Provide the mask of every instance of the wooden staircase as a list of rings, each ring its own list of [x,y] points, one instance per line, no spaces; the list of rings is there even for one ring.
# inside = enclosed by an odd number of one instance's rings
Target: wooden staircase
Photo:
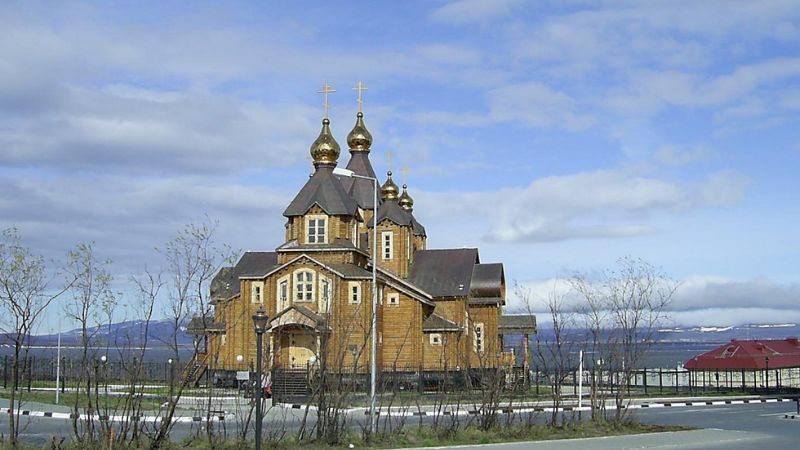
[[[208,368],[208,362],[209,354],[204,352],[205,353],[197,353],[195,357],[190,361],[184,369],[183,376],[191,386],[198,387],[203,376]]]

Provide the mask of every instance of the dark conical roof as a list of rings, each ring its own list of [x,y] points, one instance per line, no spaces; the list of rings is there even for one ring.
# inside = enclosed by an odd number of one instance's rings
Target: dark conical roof
[[[341,177],[340,179],[344,188],[362,209],[369,210],[375,209],[373,203],[373,198],[374,194],[372,181],[353,177]],[[367,177],[376,178],[375,172],[370,161],[368,152],[352,152],[351,157],[346,167],[348,170],[352,170],[355,174]]]
[[[358,214],[358,206],[356,202],[348,193],[337,178],[332,173],[333,165],[319,165],[315,172],[292,201],[283,214],[287,217],[303,215],[316,204],[329,215],[341,215],[354,216]]]
[[[388,220],[400,226],[412,226],[412,219],[411,215],[400,207],[396,199],[392,200],[386,200],[380,204],[377,214],[376,215],[378,220],[369,222],[368,226],[371,227],[376,223],[380,224],[384,220]]]

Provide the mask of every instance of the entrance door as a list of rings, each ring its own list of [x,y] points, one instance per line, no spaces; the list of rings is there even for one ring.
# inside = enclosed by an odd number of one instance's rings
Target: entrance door
[[[314,350],[315,344],[315,339],[313,334],[304,330],[293,330],[288,333],[289,355],[289,364],[295,367],[300,366],[305,367],[309,361],[315,354]]]

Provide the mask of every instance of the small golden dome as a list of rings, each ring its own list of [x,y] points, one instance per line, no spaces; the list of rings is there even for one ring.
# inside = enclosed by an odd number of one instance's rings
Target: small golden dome
[[[319,135],[310,148],[310,152],[315,166],[322,164],[332,165],[336,163],[340,154],[340,147],[332,134],[329,126],[330,120],[326,117],[322,122],[322,128]]]
[[[363,113],[358,111],[356,124],[347,137],[347,142],[351,151],[356,151],[369,152],[372,141],[372,137],[365,125],[363,119]]]
[[[381,188],[381,198],[384,200],[394,200],[398,198],[399,190],[398,186],[393,182],[392,177],[392,173],[390,170],[387,174],[388,178]]]
[[[399,205],[406,211],[413,211],[414,200],[408,193],[406,184],[404,184],[402,194],[399,196],[398,201]]]

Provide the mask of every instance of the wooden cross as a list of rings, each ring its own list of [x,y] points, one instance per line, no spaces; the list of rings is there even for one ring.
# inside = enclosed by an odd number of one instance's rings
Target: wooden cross
[[[329,112],[329,107],[328,94],[330,93],[337,92],[328,84],[327,80],[322,88],[323,89],[317,92],[323,94],[324,100],[323,104],[324,108],[324,118],[328,118]]]
[[[357,100],[358,106],[358,112],[362,112],[363,96],[363,91],[368,90],[367,86],[363,84],[361,80],[359,80],[356,87],[352,88],[358,92]]]

